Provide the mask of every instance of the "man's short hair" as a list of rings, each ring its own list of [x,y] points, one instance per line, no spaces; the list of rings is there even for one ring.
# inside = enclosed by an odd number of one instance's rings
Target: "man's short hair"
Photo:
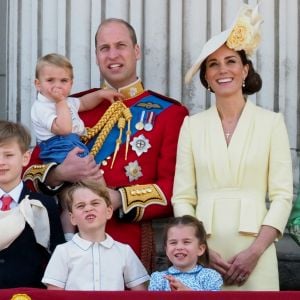
[[[99,26],[95,35],[95,46],[97,49],[97,36],[102,27],[107,24],[112,23],[119,23],[125,25],[125,26],[128,30],[130,36],[134,46],[135,45],[137,44],[137,38],[135,30],[129,23],[122,19],[114,18],[108,18],[101,22],[101,23]]]

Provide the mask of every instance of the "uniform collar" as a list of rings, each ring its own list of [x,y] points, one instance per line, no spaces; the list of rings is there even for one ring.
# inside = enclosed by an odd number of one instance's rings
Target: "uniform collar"
[[[137,96],[143,93],[144,92],[144,88],[142,83],[140,79],[137,79],[136,81],[126,86],[117,89],[117,91],[123,95],[124,95],[125,99],[129,99]],[[104,81],[103,88],[105,89],[110,88],[116,90],[115,88],[110,85],[109,83],[105,82]]]

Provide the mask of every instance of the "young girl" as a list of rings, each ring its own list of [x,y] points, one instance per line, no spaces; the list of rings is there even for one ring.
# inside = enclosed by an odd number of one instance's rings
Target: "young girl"
[[[223,283],[223,281],[220,274],[214,270],[205,267],[209,262],[209,254],[206,239],[206,233],[204,228],[202,222],[191,216],[186,215],[181,217],[171,218],[165,230],[164,239],[166,254],[173,265],[166,270],[159,272],[154,272],[151,276],[150,283],[148,289],[151,291],[162,291],[197,290],[215,291],[220,290]]]

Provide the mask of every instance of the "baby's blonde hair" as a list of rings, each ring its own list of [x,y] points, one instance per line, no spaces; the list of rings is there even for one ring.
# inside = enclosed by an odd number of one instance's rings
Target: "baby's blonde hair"
[[[42,68],[47,65],[53,65],[64,69],[68,71],[70,75],[71,79],[73,79],[73,67],[69,59],[66,57],[62,55],[55,53],[51,53],[39,58],[36,65],[35,75],[36,79],[39,79],[39,76]]]

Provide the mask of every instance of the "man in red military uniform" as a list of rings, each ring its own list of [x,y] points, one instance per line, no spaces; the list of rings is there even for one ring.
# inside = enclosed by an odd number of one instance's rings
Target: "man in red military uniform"
[[[126,22],[119,19],[107,19],[99,27],[95,37],[97,63],[105,81],[104,88],[112,88],[117,90],[125,96],[125,100],[112,103],[104,101],[97,107],[91,111],[84,112],[80,115],[88,129],[87,135],[83,138],[91,151],[91,155],[82,158],[77,155],[81,150],[77,148],[69,153],[64,162],[59,165],[53,163],[45,165],[40,165],[38,146],[34,149],[31,161],[31,166],[24,172],[24,179],[32,182],[35,188],[46,192],[57,191],[56,187],[66,182],[74,182],[87,177],[98,179],[103,176],[108,187],[115,211],[114,216],[108,223],[107,232],[115,239],[131,246],[149,270],[151,269],[151,260],[153,256],[153,235],[151,227],[151,220],[171,216],[172,210],[170,203],[172,192],[176,158],[176,153],[179,131],[184,118],[188,113],[186,108],[176,101],[153,92],[144,90],[142,83],[138,78],[136,72],[137,61],[140,57],[140,49],[136,39],[135,30]]]

